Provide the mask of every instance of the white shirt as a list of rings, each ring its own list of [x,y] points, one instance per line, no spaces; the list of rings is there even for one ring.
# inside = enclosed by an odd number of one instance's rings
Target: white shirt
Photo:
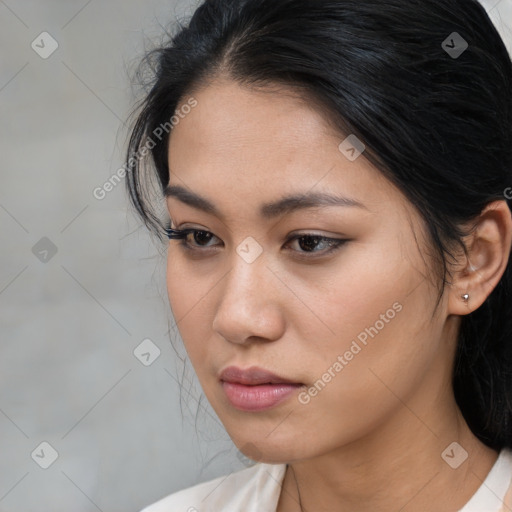
[[[286,464],[274,464],[258,463],[253,466],[185,489],[172,494],[145,508],[140,512],[275,512],[286,468]],[[512,512],[512,449],[503,449],[484,481],[471,498],[459,512]]]

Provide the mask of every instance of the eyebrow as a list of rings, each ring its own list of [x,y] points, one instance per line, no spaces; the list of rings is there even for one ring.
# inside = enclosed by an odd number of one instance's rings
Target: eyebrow
[[[357,200],[339,195],[318,192],[316,193],[299,193],[283,197],[276,201],[263,204],[260,208],[260,216],[266,219],[272,219],[298,210],[319,207],[337,206],[367,208]],[[177,185],[168,185],[164,190],[164,194],[165,198],[174,197],[183,203],[209,214],[215,215],[219,218],[223,219],[224,217],[218,208],[209,200],[184,187]]]

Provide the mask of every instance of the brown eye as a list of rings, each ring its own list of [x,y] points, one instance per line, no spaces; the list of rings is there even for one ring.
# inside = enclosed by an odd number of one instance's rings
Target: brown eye
[[[292,238],[289,243],[297,241],[300,249],[298,252],[315,254],[325,255],[335,250],[348,240],[342,239],[336,239],[318,235],[308,234],[300,234]],[[319,246],[321,250],[314,250],[318,248]]]
[[[192,232],[194,241],[200,245],[205,245],[211,240],[214,235],[212,233],[205,231],[195,230]]]

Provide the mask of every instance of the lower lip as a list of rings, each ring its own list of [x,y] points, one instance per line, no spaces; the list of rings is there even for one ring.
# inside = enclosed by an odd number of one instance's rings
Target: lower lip
[[[222,385],[228,399],[235,408],[246,411],[256,411],[268,409],[282,402],[303,385],[299,384],[266,384],[249,386],[237,383],[222,381]]]

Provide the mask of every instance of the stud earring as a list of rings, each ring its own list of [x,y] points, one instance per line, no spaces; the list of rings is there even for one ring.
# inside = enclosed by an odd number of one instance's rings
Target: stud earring
[[[466,302],[468,302],[469,296],[469,294],[465,293],[467,294],[462,295],[461,298]]]

